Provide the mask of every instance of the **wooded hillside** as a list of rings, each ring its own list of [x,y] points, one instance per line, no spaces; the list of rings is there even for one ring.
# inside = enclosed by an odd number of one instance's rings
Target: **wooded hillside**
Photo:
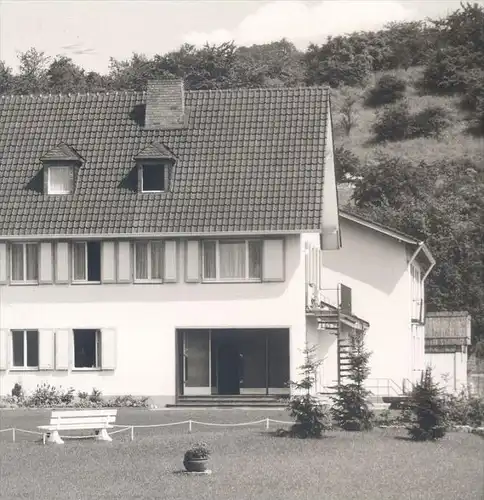
[[[462,4],[460,9],[443,19],[414,22],[393,23],[376,32],[361,32],[331,38],[322,45],[311,44],[304,53],[286,40],[248,47],[238,47],[232,42],[200,48],[184,44],[179,50],[149,58],[136,53],[127,61],[111,60],[110,69],[106,75],[86,71],[65,57],[50,58],[34,49],[20,55],[18,73],[14,72],[0,61],[0,94],[69,93],[144,89],[148,79],[173,76],[184,77],[188,89],[222,89],[244,87],[327,85],[332,87],[338,173],[341,183],[352,179],[355,184],[354,210],[427,241],[437,261],[428,283],[429,310],[468,310],[473,317],[473,344],[484,354],[484,9],[476,4]]]

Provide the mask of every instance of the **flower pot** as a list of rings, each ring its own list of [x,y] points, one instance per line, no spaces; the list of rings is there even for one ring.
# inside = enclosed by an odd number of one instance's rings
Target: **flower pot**
[[[188,460],[184,460],[183,464],[188,472],[203,472],[207,471],[208,463],[208,459],[190,459]]]

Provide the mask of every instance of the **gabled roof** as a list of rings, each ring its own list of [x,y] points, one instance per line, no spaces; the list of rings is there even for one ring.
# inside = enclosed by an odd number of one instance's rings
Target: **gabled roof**
[[[41,162],[58,161],[64,161],[68,162],[77,161],[82,161],[82,157],[71,147],[67,144],[63,143],[60,143],[40,158]]]
[[[156,142],[152,142],[136,154],[134,158],[137,160],[160,159],[175,159],[174,155],[169,151],[167,147],[162,144]]]
[[[0,237],[30,235],[114,235],[140,233],[159,234],[211,234],[225,232],[305,232],[321,230],[325,131],[329,101],[328,89],[319,87],[184,92],[188,128],[175,130],[145,130],[140,122],[146,102],[146,92],[128,92],[82,95],[42,96],[11,96],[0,98]],[[41,157],[61,142],[68,144],[85,159],[78,173],[75,192],[69,195],[50,197],[43,194]],[[137,192],[133,171],[136,164],[134,156],[154,142],[165,145],[177,157],[170,183],[170,192],[141,194]]]

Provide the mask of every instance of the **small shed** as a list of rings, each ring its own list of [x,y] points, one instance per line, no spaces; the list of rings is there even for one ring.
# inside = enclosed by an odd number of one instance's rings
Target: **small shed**
[[[467,363],[468,347],[471,343],[471,315],[466,311],[427,312],[425,324],[425,364],[432,367],[434,378],[447,392],[458,392],[463,386],[467,388]]]

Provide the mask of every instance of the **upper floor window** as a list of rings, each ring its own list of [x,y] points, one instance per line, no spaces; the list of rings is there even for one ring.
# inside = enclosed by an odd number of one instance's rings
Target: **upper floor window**
[[[47,171],[48,175],[48,179],[47,184],[48,194],[71,194],[73,187],[73,167],[69,166],[49,166]]]
[[[141,242],[136,242],[134,246],[135,270],[135,280],[140,281],[161,281],[163,277],[163,245],[161,241],[145,241]]]
[[[163,164],[159,164],[145,164],[141,165],[141,188],[142,192],[161,192],[165,190],[165,168]]]
[[[72,259],[73,265],[73,282],[101,282],[101,244],[97,241],[93,241],[91,242],[74,242],[73,247]]]
[[[13,243],[11,246],[11,279],[13,282],[34,283],[38,282],[38,245],[35,243]]]
[[[243,240],[239,241],[223,240],[208,240],[203,242],[203,279],[207,281],[259,281],[261,278],[261,262],[262,258],[261,241],[257,240]]]
[[[12,330],[12,353],[13,367],[20,368],[37,368],[39,364],[38,332],[37,330],[36,330]]]
[[[423,320],[423,305],[424,307],[423,298],[423,285],[421,277],[421,271],[419,267],[413,263],[410,265],[411,283],[411,290],[412,312],[412,319]]]

